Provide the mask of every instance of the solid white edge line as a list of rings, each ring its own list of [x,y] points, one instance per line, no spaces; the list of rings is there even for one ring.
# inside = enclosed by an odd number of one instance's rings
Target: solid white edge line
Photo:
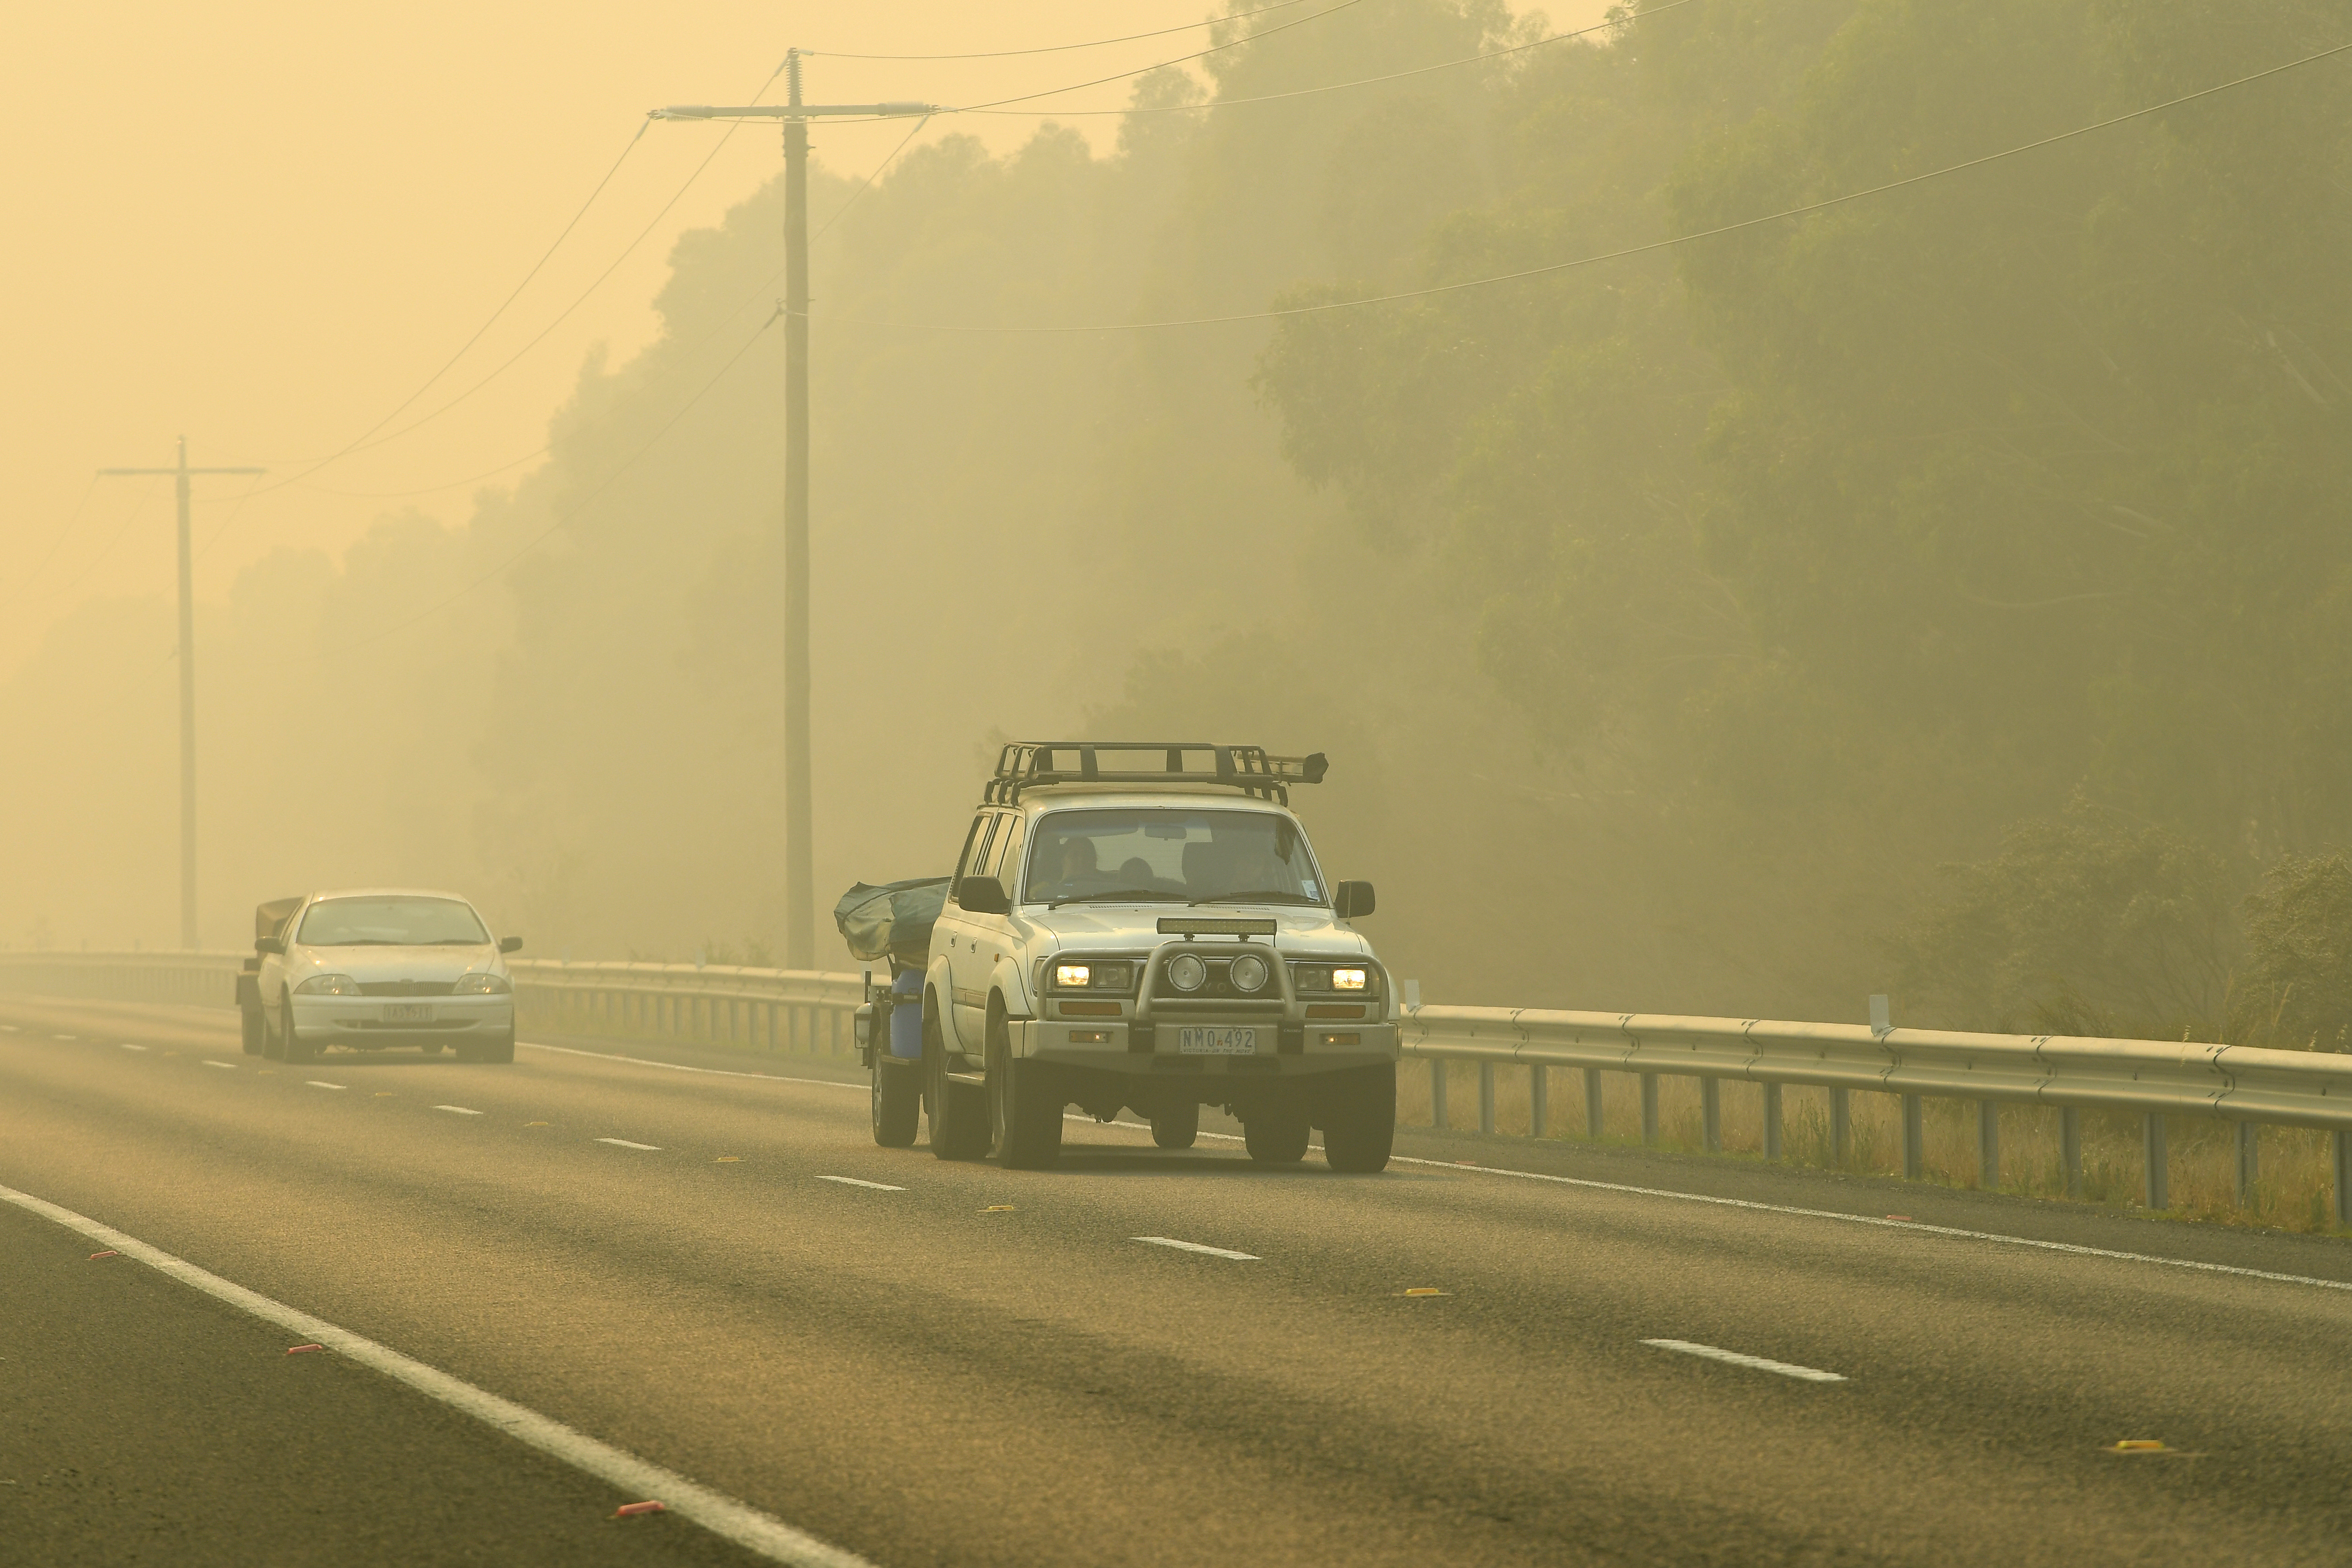
[[[305,1081],[307,1086],[316,1087],[323,1089],[341,1091],[347,1089],[347,1085],[321,1081]]]
[[[600,1143],[636,1150],[649,1152],[661,1152],[659,1146],[646,1145],[615,1137],[600,1137],[593,1140]]]
[[[90,1218],[2,1185],[0,1199],[63,1226],[234,1307],[342,1354],[605,1482],[634,1499],[660,1499],[668,1511],[772,1561],[806,1568],[871,1568],[866,1560],[793,1528],[775,1517],[341,1327],[249,1290]]]
[[[1832,1383],[1848,1381],[1843,1375],[1764,1358],[1692,1342],[1661,1338],[1647,1338],[1640,1342],[1643,1344],[1811,1382]]]
[[[704,1075],[740,1078],[866,1092],[871,1091],[866,1082],[811,1079],[737,1070],[714,1069],[537,1042],[520,1041],[521,1048]]]
[[[881,1191],[907,1191],[906,1187],[851,1177],[831,1175],[816,1175],[814,1179],[827,1182]]]
[[[474,1116],[485,1114],[482,1111],[451,1104],[436,1104],[431,1108],[440,1111]]]
[[[1486,1175],[1685,1202],[1929,1234],[2113,1260],[2151,1264],[2191,1270],[2352,1292],[2352,1282],[2087,1246],[1905,1220],[1762,1202],[1443,1160],[1392,1155],[1391,1163],[1423,1166],[1440,1170]],[[1241,1135],[1202,1131],[1198,1136],[1233,1142],[1244,1142]],[[1146,1133],[1150,1125],[1116,1121],[1108,1124]],[[1092,1123],[1096,1119],[1083,1115],[1068,1118]]]
[[[1129,1239],[1135,1241],[1234,1260],[1263,1260],[1257,1255],[1159,1236],[1137,1236]]]

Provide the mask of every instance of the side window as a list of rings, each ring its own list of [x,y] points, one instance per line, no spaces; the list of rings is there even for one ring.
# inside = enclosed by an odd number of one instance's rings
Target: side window
[[[967,841],[966,852],[958,869],[955,888],[960,890],[961,880],[967,876],[984,874],[988,847],[998,821],[995,813],[982,813],[975,821],[971,832]]]
[[[1005,828],[998,834],[999,847],[992,856],[992,871],[1009,895],[1013,894],[1020,869],[1020,853],[1024,836],[1025,818],[1018,816],[1007,818]]]

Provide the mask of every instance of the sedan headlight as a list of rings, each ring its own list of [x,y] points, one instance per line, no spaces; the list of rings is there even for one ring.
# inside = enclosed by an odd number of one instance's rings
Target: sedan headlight
[[[1171,984],[1179,991],[1191,992],[1200,988],[1206,977],[1206,966],[1196,955],[1182,954],[1171,960],[1166,967],[1165,973]]]
[[[316,995],[355,996],[361,994],[359,983],[350,975],[330,973],[314,976],[303,981],[295,988],[297,994]]]
[[[452,989],[456,995],[508,994],[511,988],[509,979],[503,976],[488,972],[468,972],[459,977]]]

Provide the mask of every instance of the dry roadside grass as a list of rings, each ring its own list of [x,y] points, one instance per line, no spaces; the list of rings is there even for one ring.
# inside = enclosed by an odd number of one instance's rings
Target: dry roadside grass
[[[2252,1205],[2242,1210],[2235,1199],[2235,1125],[2212,1117],[2171,1117],[2167,1124],[2170,1213],[2200,1220],[2317,1233],[2333,1229],[2331,1153],[2327,1134],[2317,1130],[2265,1126],[2259,1130],[2259,1179]],[[2064,1199],[2058,1111],[2042,1107],[2003,1106],[2000,1115],[2000,1192]],[[2135,1206],[2142,1199],[2141,1126],[2136,1114],[2084,1111],[2081,1116],[2085,1200]],[[1978,1189],[1976,1103],[1931,1097],[1923,1103],[1926,1179],[1954,1187]],[[1869,1174],[1900,1175],[1900,1105],[1895,1094],[1852,1092],[1853,1150],[1844,1168]],[[1790,1085],[1782,1090],[1784,1159],[1793,1164],[1831,1169],[1828,1090]],[[1660,1148],[1694,1154],[1704,1150],[1698,1080],[1662,1075],[1659,1080]],[[1726,1081],[1720,1092],[1724,1153],[1761,1156],[1763,1123],[1761,1087]],[[1626,1145],[1640,1143],[1639,1079],[1628,1072],[1602,1072],[1603,1142]],[[1570,1068],[1548,1073],[1548,1134],[1583,1142],[1586,1119],[1583,1073]],[[1497,1066],[1496,1075],[1496,1131],[1524,1135],[1529,1131],[1530,1076],[1525,1067]],[[1400,1125],[1431,1126],[1431,1064],[1409,1060],[1399,1066]],[[1457,1129],[1478,1126],[1478,1064],[1447,1062],[1448,1125]]]

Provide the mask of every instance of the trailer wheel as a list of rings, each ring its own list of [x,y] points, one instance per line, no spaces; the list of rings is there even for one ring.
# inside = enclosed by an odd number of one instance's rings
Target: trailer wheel
[[[1302,1108],[1266,1108],[1244,1123],[1244,1144],[1251,1157],[1259,1163],[1294,1164],[1304,1158],[1308,1145],[1310,1129],[1307,1114]]]
[[[871,1084],[871,1124],[875,1143],[882,1147],[901,1148],[911,1146],[917,1136],[922,1107],[921,1072],[918,1064],[890,1056],[883,1043],[872,1047]]]
[[[1192,1148],[1197,1141],[1201,1106],[1196,1103],[1189,1103],[1180,1107],[1171,1107],[1150,1118],[1155,1145],[1162,1149],[1180,1150]]]

